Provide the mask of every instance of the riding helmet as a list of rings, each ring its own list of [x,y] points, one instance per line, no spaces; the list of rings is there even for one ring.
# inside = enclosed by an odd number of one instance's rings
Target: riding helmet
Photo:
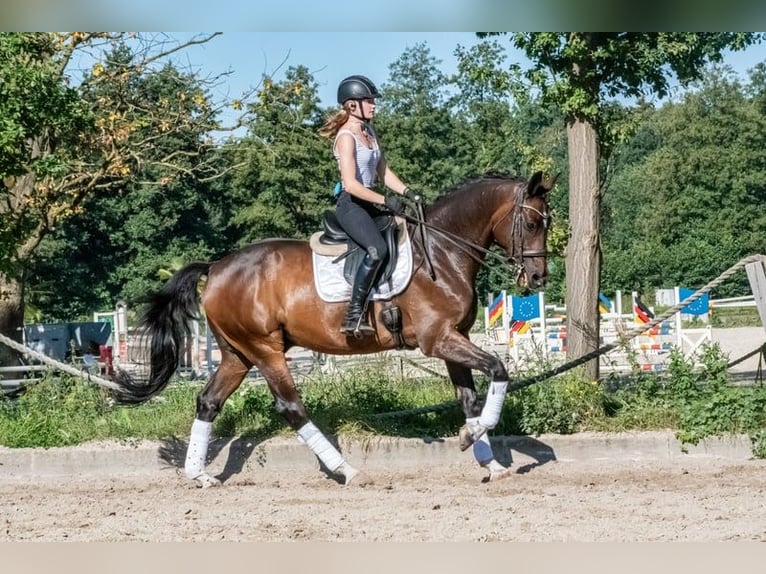
[[[338,103],[341,104],[350,99],[357,100],[368,98],[375,98],[380,97],[380,94],[372,81],[367,77],[360,75],[352,75],[342,80],[338,86],[337,97]]]

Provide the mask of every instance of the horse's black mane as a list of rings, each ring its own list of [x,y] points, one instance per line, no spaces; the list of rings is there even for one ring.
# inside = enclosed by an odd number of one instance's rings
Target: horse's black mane
[[[468,185],[484,180],[491,179],[496,179],[520,182],[526,181],[525,179],[517,175],[506,172],[496,171],[489,171],[479,175],[470,175],[446,189],[435,199],[434,203],[449,196],[456,191],[463,188]]]

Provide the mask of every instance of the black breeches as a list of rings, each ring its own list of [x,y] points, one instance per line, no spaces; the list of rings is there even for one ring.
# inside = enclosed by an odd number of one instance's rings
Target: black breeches
[[[388,249],[381,233],[373,220],[373,216],[381,213],[367,202],[352,198],[348,193],[343,192],[338,200],[335,213],[338,221],[349,236],[358,244],[367,250],[373,260],[384,261],[388,255]]]

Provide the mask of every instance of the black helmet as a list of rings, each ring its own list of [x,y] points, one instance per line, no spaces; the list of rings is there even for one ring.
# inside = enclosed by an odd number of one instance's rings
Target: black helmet
[[[358,100],[368,98],[375,98],[380,97],[378,90],[372,81],[366,77],[361,75],[352,75],[342,80],[338,86],[337,97],[338,103],[342,104],[346,101],[351,99]]]

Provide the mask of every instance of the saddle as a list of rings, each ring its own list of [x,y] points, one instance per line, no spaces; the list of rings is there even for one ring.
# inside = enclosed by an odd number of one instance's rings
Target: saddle
[[[337,220],[334,211],[328,210],[323,214],[322,223],[322,231],[313,235],[310,242],[312,250],[318,254],[334,256],[333,263],[337,263],[345,259],[343,274],[344,278],[349,285],[353,285],[355,274],[366,254],[366,250],[347,235]],[[400,225],[398,220],[391,214],[382,214],[373,218],[387,245],[389,255],[375,285],[383,284],[390,279],[395,269],[399,254]]]

